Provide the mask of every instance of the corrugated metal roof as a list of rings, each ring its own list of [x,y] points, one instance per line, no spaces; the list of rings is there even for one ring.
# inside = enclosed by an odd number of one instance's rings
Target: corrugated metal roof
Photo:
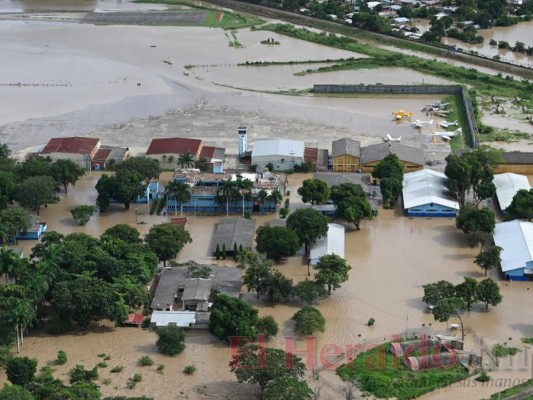
[[[255,142],[254,147],[252,151],[252,157],[279,155],[277,156],[299,157],[304,158],[304,142],[300,141],[283,139],[269,139],[267,140],[260,140]]]
[[[199,301],[208,301],[212,286],[212,282],[211,279],[194,278],[187,281],[182,295],[182,301],[190,301],[194,300]]]
[[[227,252],[232,252],[236,243],[238,247],[242,244],[243,248],[253,248],[253,240],[255,229],[255,220],[242,218],[224,218],[218,223],[211,242],[210,251],[213,255],[216,251],[217,243],[221,251],[224,245]]]
[[[533,261],[533,223],[519,220],[505,222],[496,224],[494,235],[494,240],[495,244],[503,249],[500,255],[502,272],[505,272],[526,267],[526,263]]]
[[[152,140],[150,145],[146,152],[146,155],[169,154],[179,154],[190,153],[197,157],[202,144],[202,140],[198,139],[184,138],[157,138]]]
[[[181,327],[189,327],[195,324],[196,320],[196,313],[192,311],[153,311],[150,322],[156,326],[161,327],[167,326],[171,324]]]
[[[447,178],[444,173],[428,169],[422,169],[422,170],[410,173],[404,174],[403,187],[403,197],[404,209],[407,209],[432,203],[452,208],[456,210],[459,210],[459,203],[453,199],[446,185]]]
[[[67,137],[63,138],[52,138],[41,152],[42,154],[59,153],[91,154],[99,144],[100,139],[96,138],[78,137]]]
[[[503,152],[501,155],[506,162],[510,164],[533,164],[533,152]]]
[[[405,161],[420,165],[424,165],[424,157],[422,149],[404,145],[396,142],[388,142],[386,143],[381,143],[361,148],[361,164],[365,164],[382,160],[390,154],[396,154],[401,161]]]
[[[530,190],[530,185],[527,176],[511,173],[505,173],[501,174],[494,175],[493,183],[495,184],[496,188],[496,194],[501,210],[507,209],[510,205],[515,195],[519,190],[523,189]]]
[[[332,146],[332,156],[335,157],[344,155],[348,155],[356,157],[360,157],[361,151],[360,142],[352,139],[347,138],[344,138],[333,141]]]
[[[345,250],[345,229],[343,225],[337,224],[328,224],[328,232],[325,238],[319,238],[310,250],[310,265],[316,265],[320,257],[324,255],[330,255],[334,254],[344,258]]]

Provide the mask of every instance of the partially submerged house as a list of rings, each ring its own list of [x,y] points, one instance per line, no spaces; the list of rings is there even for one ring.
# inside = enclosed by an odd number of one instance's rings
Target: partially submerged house
[[[505,279],[522,281],[531,280],[533,277],[533,223],[520,220],[513,220],[496,224],[494,235],[494,243],[503,249],[500,255],[502,273]]]
[[[146,156],[157,160],[163,163],[168,162],[170,156],[174,165],[180,155],[188,153],[193,156],[193,161],[198,161],[202,147],[202,140],[198,139],[178,137],[172,138],[156,138],[152,140],[146,152]]]
[[[424,155],[422,150],[418,148],[401,144],[401,143],[388,141],[390,142],[380,143],[361,148],[361,171],[372,173],[375,167],[390,154],[396,154],[405,171],[403,172],[410,172],[419,170],[424,167]]]
[[[497,173],[503,173],[507,172],[521,174],[533,174],[533,152],[502,152],[501,155],[505,162],[500,164],[496,166],[494,172]]]
[[[345,228],[343,225],[330,223],[328,226],[328,231],[325,237],[317,239],[315,243],[310,250],[310,265],[315,266],[323,255],[332,255],[334,254],[344,258],[345,250]]]
[[[332,146],[332,167],[334,172],[355,172],[359,170],[360,166],[361,149],[360,142],[349,138],[344,138],[333,141]]]
[[[48,228],[47,223],[40,221],[37,217],[33,217],[33,223],[32,227],[25,231],[19,232],[16,236],[16,240],[39,240],[42,235],[46,232]]]
[[[513,173],[494,174],[493,182],[496,187],[496,197],[502,211],[504,211],[511,205],[513,198],[519,190],[523,189],[528,190],[531,188],[527,176]]]
[[[222,218],[216,226],[211,242],[209,253],[215,255],[218,246],[219,251],[224,251],[228,254],[232,254],[235,247],[252,249],[255,230],[255,220],[236,217],[232,217],[228,218]]]
[[[100,147],[100,139],[96,138],[82,137],[62,137],[60,138],[52,138],[39,154],[45,157],[50,157],[54,161],[61,159],[68,159],[74,162],[84,169],[91,169],[92,159],[97,153]]]
[[[428,169],[424,169],[419,171],[408,173],[404,175],[402,196],[403,194],[403,205],[408,216],[431,217],[455,217],[459,209],[459,203],[453,198],[446,185],[447,178],[444,173]]]

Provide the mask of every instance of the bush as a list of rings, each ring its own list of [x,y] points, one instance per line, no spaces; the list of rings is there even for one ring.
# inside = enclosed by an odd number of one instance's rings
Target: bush
[[[68,360],[67,353],[63,350],[59,350],[57,354],[57,356],[55,362],[56,365],[64,365]]]
[[[77,364],[76,366],[69,371],[70,383],[73,384],[79,382],[90,382],[94,380],[98,379],[99,375],[96,366],[91,370],[87,370],[81,365]]]
[[[370,318],[367,323],[367,326],[373,326],[375,322],[375,319],[374,318]]]
[[[70,332],[72,329],[72,325],[70,320],[63,318],[59,317],[58,315],[54,315],[49,319],[48,324],[47,333],[54,335],[58,335]]]
[[[96,366],[98,368],[107,368],[108,364],[104,361],[99,362]]]
[[[149,356],[143,356],[138,360],[138,364],[141,366],[151,366],[155,363],[154,362]]]
[[[277,335],[279,328],[277,323],[273,317],[269,315],[268,315],[258,319],[258,321],[256,325],[256,327],[259,333],[263,333],[264,334],[268,337],[275,336]]]
[[[119,373],[123,371],[124,367],[120,365],[115,367],[110,370],[110,373]]]
[[[480,375],[474,379],[477,381],[480,382],[486,382],[490,381],[491,377],[488,375],[486,371],[482,371]]]
[[[5,369],[7,377],[10,382],[15,385],[25,386],[29,384],[34,378],[35,374],[37,370],[37,361],[34,359],[30,359],[27,357],[13,357],[8,361]]]
[[[159,364],[156,369],[156,373],[157,372],[161,374],[163,374],[165,367],[165,365],[161,364]]]
[[[183,329],[179,327],[170,325],[166,327],[157,329],[156,333],[158,337],[156,344],[160,352],[167,355],[174,356],[182,352],[185,348],[184,341],[185,337]]]
[[[325,320],[320,311],[314,307],[310,306],[306,306],[296,313],[295,313],[292,319],[296,321],[295,332],[299,335],[311,335],[317,331],[321,332],[325,332]]]
[[[144,329],[148,329],[150,325],[151,317],[148,317],[144,318],[141,324],[141,328]]]
[[[127,384],[126,386],[130,389],[131,389],[135,388],[136,384],[141,381],[142,381],[142,374],[138,373],[135,373],[134,376],[128,379]]]
[[[492,352],[494,356],[499,358],[502,357],[513,356],[519,352],[521,351],[518,348],[506,346],[506,344],[495,344],[492,349]]]
[[[196,366],[194,365],[187,365],[184,369],[184,373],[187,375],[193,375],[196,371]]]
[[[10,348],[7,346],[0,346],[0,368],[4,368],[7,364],[8,362],[13,356],[11,353]]]

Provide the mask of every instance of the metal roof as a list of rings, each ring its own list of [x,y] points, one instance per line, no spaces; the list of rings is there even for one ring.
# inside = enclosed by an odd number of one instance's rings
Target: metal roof
[[[151,318],[151,323],[158,327],[164,327],[172,324],[181,327],[190,327],[196,323],[196,313],[192,311],[153,311]]]
[[[527,177],[528,176],[511,173],[504,173],[500,174],[494,175],[493,183],[495,184],[496,188],[496,195],[502,211],[507,209],[512,202],[513,198],[518,191],[522,189],[528,190],[531,188]]]
[[[503,152],[501,154],[506,163],[513,164],[533,164],[533,152]]]
[[[335,157],[344,155],[348,155],[356,157],[360,157],[361,149],[360,142],[349,138],[344,138],[333,141],[332,146],[332,156]]]
[[[361,148],[361,164],[365,164],[382,160],[390,154],[396,154],[400,161],[405,161],[420,165],[424,165],[424,157],[422,149],[404,145],[396,142],[387,142],[385,143],[381,143]]]
[[[179,138],[157,138],[152,140],[146,152],[146,155],[168,154],[170,153],[175,154],[179,154],[190,153],[195,156],[198,155],[202,145],[202,140],[198,139],[186,138],[177,137]]]
[[[323,238],[319,238],[310,250],[310,264],[314,266],[318,263],[320,257],[324,255],[330,255],[334,254],[344,258],[345,238],[345,229],[343,225],[330,223],[328,226],[328,234]]]
[[[447,178],[444,173],[428,169],[423,169],[419,171],[404,174],[403,187],[403,197],[404,209],[407,209],[432,203],[459,210],[459,203],[453,199],[446,185]]]
[[[525,268],[527,263],[533,261],[533,223],[520,220],[515,220],[496,224],[494,235],[494,240],[495,244],[503,249],[500,255],[502,272],[505,272],[522,268]]]
[[[252,152],[252,157],[267,156],[278,155],[276,156],[299,157],[304,158],[304,141],[289,140],[285,139],[269,139],[267,140],[260,140],[255,142]]]
[[[213,235],[210,248],[211,255],[216,252],[217,243],[221,251],[224,245],[225,246],[225,250],[232,253],[235,243],[238,247],[242,244],[243,248],[253,249],[253,240],[255,229],[255,220],[236,217],[234,218],[224,218],[220,220]]]
[[[60,153],[91,154],[98,146],[100,139],[96,138],[80,137],[65,137],[63,138],[52,138],[44,148],[41,152],[43,154]]]
[[[185,287],[181,299],[183,301],[194,301],[192,300],[201,301],[208,301],[211,292],[212,284],[211,279],[194,278],[189,280],[185,283]]]

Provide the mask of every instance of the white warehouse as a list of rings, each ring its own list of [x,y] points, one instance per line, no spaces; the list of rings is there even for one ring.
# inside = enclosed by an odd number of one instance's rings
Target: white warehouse
[[[293,166],[302,164],[304,160],[304,153],[305,147],[304,142],[284,139],[270,139],[266,140],[259,140],[255,142],[251,157],[251,163],[259,168],[265,167],[269,162],[273,165],[275,170],[291,170],[295,167]]]

